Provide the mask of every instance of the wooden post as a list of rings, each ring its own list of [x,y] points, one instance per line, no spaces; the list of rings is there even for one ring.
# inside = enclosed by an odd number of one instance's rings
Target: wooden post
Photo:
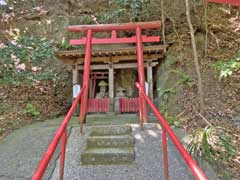
[[[79,74],[78,70],[76,66],[73,66],[72,69],[72,85],[80,83],[79,82]]]
[[[90,77],[90,80],[89,84],[90,82],[89,87],[89,96],[90,98],[94,98],[93,91],[93,79],[94,78]]]
[[[152,101],[153,99],[153,79],[152,74],[153,76],[152,71],[152,67],[150,61],[147,65],[147,79],[149,86],[149,96],[151,99]]]
[[[109,86],[109,91],[110,107],[110,112],[114,112],[114,70],[112,64],[109,64],[109,84],[108,82]]]
[[[72,89],[75,84],[79,84],[79,71],[77,67],[78,66],[72,66]],[[75,110],[74,114],[77,115],[75,114],[79,114],[79,104]],[[75,99],[74,96],[73,98],[72,96],[72,103]],[[73,89],[72,90],[73,92]],[[72,95],[73,97],[73,94]]]

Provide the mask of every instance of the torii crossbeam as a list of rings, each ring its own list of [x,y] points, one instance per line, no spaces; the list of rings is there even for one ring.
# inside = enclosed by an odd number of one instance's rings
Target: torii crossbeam
[[[220,3],[233,5],[240,6],[240,0],[207,0],[207,2],[211,2]]]

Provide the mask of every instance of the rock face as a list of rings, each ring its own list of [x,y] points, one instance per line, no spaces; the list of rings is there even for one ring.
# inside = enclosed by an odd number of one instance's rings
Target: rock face
[[[240,125],[240,115],[238,116],[236,116],[232,118],[233,124],[237,126],[239,129]]]
[[[178,82],[180,82],[181,78],[179,74],[179,73],[181,73],[174,70],[174,65],[177,61],[177,57],[176,56],[167,54],[165,60],[161,62],[157,69],[156,76],[156,81],[157,91],[155,91],[155,96],[159,97],[156,99],[156,105],[161,109],[167,108],[169,112],[174,113],[176,113],[180,111],[176,105],[176,100],[178,93],[181,93],[179,88],[178,86]]]
[[[131,134],[131,127],[127,125],[123,125],[125,126],[101,126],[97,128],[93,127],[90,135],[87,140],[87,145],[85,151],[82,152],[81,157],[81,161],[82,165],[99,165],[122,164],[127,164],[133,162],[135,158],[134,143],[134,139],[132,135]]]

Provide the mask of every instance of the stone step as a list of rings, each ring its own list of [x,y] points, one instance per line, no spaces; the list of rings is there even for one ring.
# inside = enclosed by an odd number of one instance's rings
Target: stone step
[[[134,137],[131,135],[119,135],[117,136],[92,136],[88,137],[87,142],[87,147],[89,148],[110,147],[133,147],[134,145]]]
[[[126,164],[134,162],[135,156],[134,148],[128,148],[130,147],[127,148],[94,148],[86,149],[81,155],[81,161],[82,165],[103,165],[122,164]]]
[[[132,129],[131,128],[129,125],[123,125],[119,126],[104,126],[92,127],[92,131],[90,135],[91,136],[104,136],[111,135],[109,136],[120,135],[131,134]]]

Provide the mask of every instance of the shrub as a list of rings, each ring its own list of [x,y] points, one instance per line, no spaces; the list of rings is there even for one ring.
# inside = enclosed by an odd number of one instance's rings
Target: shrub
[[[237,55],[237,56],[233,58],[228,60],[229,61],[220,61],[214,64],[214,65],[217,69],[218,71],[219,69],[220,73],[219,79],[225,78],[232,75],[234,73],[238,71],[240,71],[240,54]]]
[[[232,157],[236,155],[238,151],[232,140],[232,137],[230,133],[224,131],[222,127],[219,127],[207,126],[204,128],[200,128],[196,130],[191,134],[186,136],[183,140],[187,145],[187,149],[189,153],[196,157],[203,157],[209,161],[210,162],[221,161],[221,162],[225,161],[229,161]]]
[[[30,103],[29,102],[23,110],[23,113],[28,115],[35,116],[33,117],[40,115],[40,113],[37,109],[36,107],[35,107]]]
[[[36,37],[21,36],[14,40],[7,45],[3,44],[0,44],[0,83],[9,84],[19,85],[20,83],[24,83],[31,84],[35,81],[39,79],[42,75],[44,76],[46,72],[44,71],[47,65],[47,61],[53,54],[53,48],[50,42],[45,39],[40,38]]]

